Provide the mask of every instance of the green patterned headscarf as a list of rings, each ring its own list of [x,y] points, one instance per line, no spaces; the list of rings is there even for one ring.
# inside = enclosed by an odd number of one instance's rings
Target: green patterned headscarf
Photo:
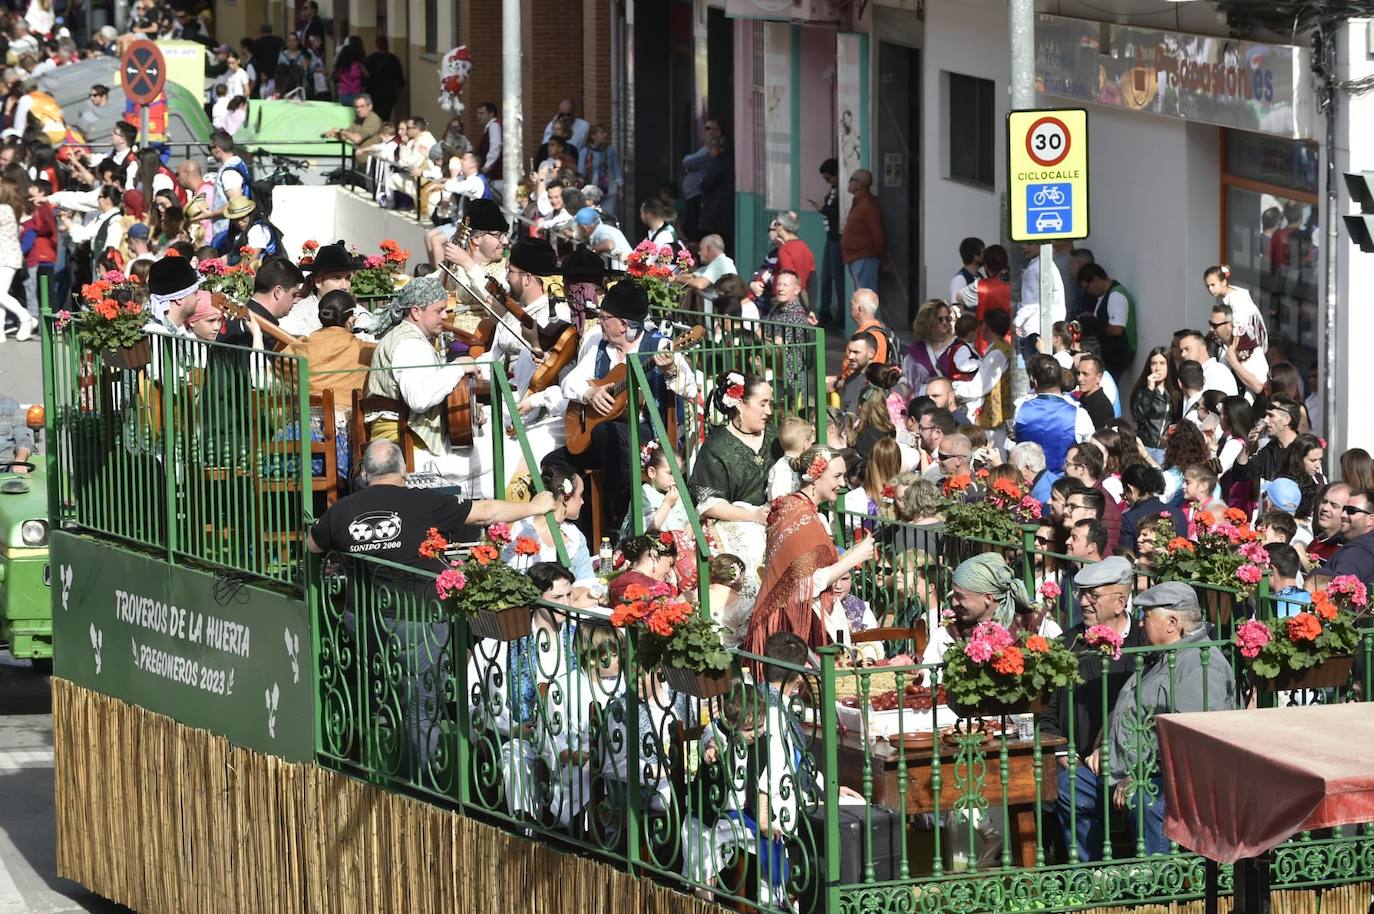
[[[1033,604],[1023,582],[1017,577],[1001,555],[996,553],[983,553],[966,560],[955,569],[953,581],[955,586],[973,593],[997,595],[998,606],[995,612],[995,620],[1002,625],[1009,625],[1017,613],[1031,608]]]

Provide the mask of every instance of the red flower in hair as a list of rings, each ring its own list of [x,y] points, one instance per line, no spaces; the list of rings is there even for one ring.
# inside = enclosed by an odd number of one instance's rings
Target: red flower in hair
[[[727,388],[726,395],[731,398],[737,400],[742,400],[745,392],[743,384],[735,384]]]
[[[659,535],[660,542],[665,545],[675,545],[675,539],[672,533],[667,531],[662,531]]]
[[[804,477],[808,480],[813,481],[818,480],[824,473],[828,467],[829,461],[825,456],[817,456],[808,467]]]

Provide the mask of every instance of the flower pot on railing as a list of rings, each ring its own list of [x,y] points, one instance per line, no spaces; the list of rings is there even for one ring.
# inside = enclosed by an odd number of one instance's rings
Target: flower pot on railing
[[[144,337],[132,346],[115,349],[106,349],[103,353],[104,362],[108,367],[132,371],[141,370],[151,362],[152,356],[150,338]]]
[[[702,700],[713,698],[729,692],[732,682],[731,670],[715,670],[695,671],[663,666],[664,680],[674,690]]]
[[[1233,614],[1236,594],[1232,592],[1198,588],[1202,597],[1203,608],[1206,619],[1216,625],[1225,625],[1230,622]]]
[[[477,637],[509,642],[528,636],[532,630],[532,608],[528,606],[516,606],[492,610],[480,610],[469,618],[469,627],[473,635]]]
[[[1259,691],[1269,693],[1278,691],[1343,687],[1348,683],[1354,659],[1353,655],[1346,654],[1332,656],[1318,666],[1302,670],[1286,670],[1272,678],[1254,677],[1255,686]]]
[[[951,698],[948,703],[950,707],[960,718],[991,717],[1031,713],[1046,713],[1049,709],[1048,697],[1043,693],[1034,697],[1012,702],[1004,702],[989,700],[972,705],[963,705]]]

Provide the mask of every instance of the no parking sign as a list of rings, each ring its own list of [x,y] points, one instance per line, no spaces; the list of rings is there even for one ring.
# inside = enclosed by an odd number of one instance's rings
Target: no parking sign
[[[1079,239],[1089,236],[1089,204],[1087,112],[1083,109],[1016,110],[1008,114],[1008,171],[1010,238],[1017,242],[1047,242],[1060,239]]]

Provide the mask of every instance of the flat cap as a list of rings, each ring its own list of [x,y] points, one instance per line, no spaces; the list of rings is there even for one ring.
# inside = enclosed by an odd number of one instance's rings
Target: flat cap
[[[1196,593],[1192,587],[1182,582],[1168,581],[1154,586],[1137,595],[1134,600],[1134,605],[1144,609],[1163,608],[1185,610],[1200,610],[1200,604]]]
[[[1112,556],[1098,562],[1086,565],[1077,572],[1073,579],[1075,586],[1082,588],[1092,588],[1100,586],[1130,583],[1134,572],[1131,563],[1121,556]]]

